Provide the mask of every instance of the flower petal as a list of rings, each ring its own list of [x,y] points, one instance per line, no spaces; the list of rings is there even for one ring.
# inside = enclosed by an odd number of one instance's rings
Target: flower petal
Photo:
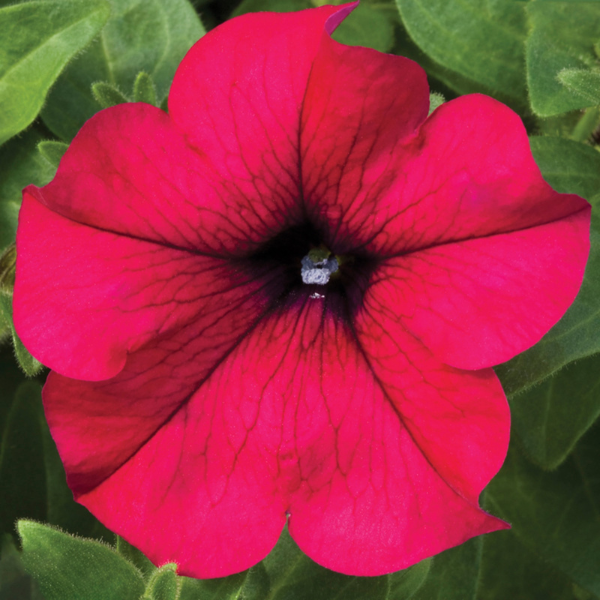
[[[270,284],[269,292],[277,293],[274,277],[236,269],[226,261],[105,231],[71,221],[48,209],[26,191],[20,216],[14,310],[15,326],[23,342],[42,363],[65,375],[91,380],[106,379],[118,373],[124,366],[127,354],[169,331],[176,330],[192,322],[202,324],[199,335],[212,335],[212,344],[229,344],[240,336],[265,309],[269,295],[260,293]]]
[[[325,229],[328,240],[339,254],[354,248],[366,237],[372,235],[374,218],[380,218],[379,197],[397,180],[397,156],[415,136],[418,129],[427,116],[429,104],[429,91],[425,71],[409,59],[380,53],[368,48],[344,46],[324,34],[309,80],[302,114],[301,151],[303,191],[308,214]],[[367,230],[362,232],[366,218]]]
[[[270,217],[267,210],[258,219],[252,206],[244,208],[245,198],[231,181],[222,179],[203,155],[189,145],[165,112],[149,105],[139,103],[119,105],[102,111],[87,121],[66,152],[51,183],[40,189],[30,186],[28,191],[52,210],[72,220],[106,230],[166,245],[222,256],[238,255],[253,249],[279,229],[286,216],[279,213]],[[295,221],[290,214],[290,225]]]
[[[344,6],[329,6],[292,13],[259,13],[247,14],[226,22],[203,37],[187,54],[176,73],[169,97],[169,110],[174,122],[219,180],[218,194],[228,209],[239,214],[239,227],[269,228],[274,232],[303,218],[300,187],[298,146],[300,115],[310,70],[324,31],[331,31],[354,7],[355,3]]]
[[[418,447],[443,480],[462,496],[475,504],[482,490],[503,463],[509,443],[510,417],[509,407],[500,383],[492,369],[465,371],[444,364],[404,327],[388,297],[374,292],[372,287],[366,294],[363,306],[356,315],[355,330],[358,341],[367,361],[390,403],[394,406]],[[381,284],[376,289],[385,289]]]
[[[562,316],[577,294],[583,277],[589,249],[589,208],[555,222],[514,232],[443,245],[388,260],[381,267],[368,293],[371,299],[398,319],[442,361],[459,368],[478,369],[502,363],[536,343]]]
[[[176,385],[164,369],[157,375],[148,362],[148,349],[131,356],[123,373],[111,382],[90,384],[52,376],[44,393],[45,409],[76,497],[112,529],[143,550],[155,563],[178,562],[181,574],[214,578],[247,568],[262,558],[276,541],[288,513],[291,534],[310,557],[328,567],[348,574],[374,575],[397,570],[476,535],[506,526],[477,507],[477,494],[502,463],[508,441],[508,408],[493,372],[464,373],[442,365],[406,332],[399,340],[384,339],[384,327],[366,318],[359,345],[345,318],[344,300],[300,295],[263,320],[211,371],[192,396],[172,394],[166,403],[161,389]],[[189,356],[192,340],[168,358],[181,388],[192,382],[196,368]],[[411,347],[399,349],[409,339]]]
[[[423,76],[410,61],[375,53],[373,60],[361,49],[334,46],[331,41],[318,55],[307,93],[302,132],[304,190],[311,211],[321,216],[320,224],[329,243],[338,253],[362,249],[381,257],[398,255],[446,243],[518,230],[562,219],[581,210],[589,210],[587,203],[579,196],[556,193],[543,179],[531,153],[525,128],[515,112],[489,97],[473,94],[444,103],[421,125],[425,108]],[[372,73],[371,77],[352,77],[356,71]],[[358,104],[349,100],[361,97],[365,100]]]
[[[328,360],[322,371],[315,359],[310,377],[319,383],[318,392],[311,397],[311,416],[322,404],[330,427],[325,425],[317,443],[302,450],[304,482],[291,500],[290,532],[302,550],[319,563],[334,570],[353,575],[376,575],[399,570],[477,535],[506,528],[507,524],[478,509],[478,494],[500,468],[508,447],[510,414],[500,383],[491,369],[470,373],[447,367],[434,358],[426,348],[387,317],[387,309],[371,304],[356,316],[356,330],[344,332],[332,319],[324,321],[319,353]]]

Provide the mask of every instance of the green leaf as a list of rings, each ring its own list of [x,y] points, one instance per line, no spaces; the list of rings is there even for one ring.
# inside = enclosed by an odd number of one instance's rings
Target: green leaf
[[[574,600],[572,581],[560,571],[542,560],[533,552],[525,547],[512,530],[495,532],[483,537],[483,548],[476,600],[542,600]]]
[[[574,96],[580,95],[591,106],[600,105],[600,72],[587,69],[564,69],[557,74],[558,81],[566,87]]]
[[[112,548],[100,542],[71,536],[51,527],[30,521],[22,520],[18,524],[18,531],[21,537],[23,549],[23,562],[27,571],[36,579],[47,600],[131,600],[139,600],[145,588],[141,574]]]
[[[0,293],[0,341],[5,342],[7,338],[12,337],[12,311],[10,305],[6,302],[2,300],[1,296],[6,294]]]
[[[0,373],[3,395],[1,406],[5,409],[0,415],[0,509],[0,531],[13,533],[16,519],[29,518],[38,519],[62,526],[80,534],[107,538],[111,534],[85,508],[74,501],[72,492],[68,488],[64,470],[44,417],[40,385],[33,381],[23,381],[22,374],[18,379],[13,371],[3,369]]]
[[[425,559],[412,567],[404,570],[393,573],[388,576],[390,587],[388,596],[388,600],[404,600],[415,597],[414,595],[424,584],[429,574],[433,559]]]
[[[511,400],[511,410],[513,426],[529,458],[544,469],[554,469],[563,462],[581,437],[600,415],[600,353],[571,364],[546,381]]]
[[[590,238],[591,248],[584,280],[578,296],[563,318],[533,347],[500,366],[496,370],[508,395],[517,394],[540,382],[571,362],[600,352],[600,338],[597,334],[600,324],[600,217],[594,208]],[[590,199],[600,188],[600,154],[592,148],[576,142],[559,138],[531,138],[532,150],[545,178],[557,191],[578,193]]]
[[[12,316],[12,296],[0,291],[0,313],[2,316],[2,321],[8,324],[12,337],[15,355],[18,364],[27,376],[33,377],[40,373],[44,366],[30,354],[21,341],[14,327]]]
[[[97,82],[92,85],[92,95],[101,108],[108,108],[119,104],[126,103],[129,101],[117,87],[106,82]]]
[[[430,102],[429,115],[436,109],[440,106],[445,102],[445,100],[444,96],[438,93],[431,93],[430,96]]]
[[[398,20],[397,12],[393,4],[382,1],[374,2],[362,0],[360,5],[346,18],[334,33],[332,37],[341,43],[349,45],[369,47],[382,52],[389,52],[394,43],[394,27]],[[345,0],[333,3],[343,4]],[[323,4],[332,4],[328,1]]]
[[[587,145],[558,137],[532,137],[530,143],[532,152],[545,180],[557,191],[563,193],[575,193],[591,201],[592,197],[600,191],[600,152]]]
[[[45,1],[24,3],[0,9],[0,94],[0,143],[4,142],[28,126],[36,117],[43,105],[47,92],[69,61],[96,36],[108,18],[109,6],[101,0],[62,0],[58,2]]]
[[[0,292],[10,297],[12,294],[14,288],[16,273],[16,244],[12,244],[0,254]],[[5,307],[2,310],[4,320],[6,320],[10,312]]]
[[[522,3],[496,0],[397,0],[401,18],[409,34],[416,43],[433,61],[467,79],[495,92],[498,96],[509,99],[514,103],[525,106],[527,97],[523,64],[525,31],[525,17]]]
[[[142,574],[145,580],[149,580],[156,570],[156,568],[153,564],[144,554],[121,537],[117,536],[116,548],[120,555],[137,567]]]
[[[60,138],[69,142],[86,120],[98,111],[99,107],[91,92],[91,87],[94,82],[104,81],[129,94],[140,71],[144,71],[151,76],[155,84],[159,105],[166,96],[177,67],[191,46],[205,33],[197,14],[187,0],[110,0],[111,15],[99,38],[91,44],[89,48],[72,62],[58,80],[50,93],[42,114],[45,124]]]
[[[258,563],[258,564],[250,568],[247,573],[242,590],[241,595],[244,600],[263,600],[269,597],[270,589],[270,577],[262,563]]]
[[[10,371],[2,370],[0,374],[3,387],[3,398],[2,407],[7,407],[0,419],[0,513],[0,531],[14,533],[14,524],[18,518],[32,518],[50,522],[81,534],[107,538],[110,534],[84,507],[76,503],[67,485],[64,470],[44,417],[41,396],[41,386],[35,381],[22,381],[22,376],[11,384],[15,377]]]
[[[424,584],[413,596],[408,596],[413,600],[474,600],[480,565],[482,537],[472,539],[461,545],[443,552],[432,559],[432,564]]]
[[[569,458],[554,473],[540,470],[525,459],[512,443],[503,468],[486,489],[486,499],[497,513],[510,522],[517,537],[529,549],[556,567],[581,586],[596,595],[600,595],[600,492],[600,480],[598,468],[600,461],[600,429],[596,425],[581,439]]]
[[[161,567],[154,572],[149,581],[147,587],[143,600],[179,600],[180,594],[181,583],[177,575],[177,565],[172,562]]]
[[[572,131],[570,136],[573,140],[581,142],[593,141],[593,135],[600,124],[600,106],[595,106],[585,110],[583,115],[581,115]]]
[[[527,78],[529,89],[531,105],[536,114],[546,117],[593,105],[598,102],[582,93],[582,86],[587,89],[591,75],[579,78],[579,83],[575,82],[569,74],[572,70],[590,72],[599,63],[594,50],[594,45],[600,36],[600,4],[577,2],[575,9],[571,2],[542,2],[538,0],[528,3],[527,8],[531,29],[526,45]],[[567,81],[571,82],[575,87],[563,84],[559,78],[566,76]]]
[[[410,37],[401,21],[396,28],[396,39],[392,52],[397,55],[403,56],[415,61],[426,71],[431,88],[440,90],[450,100],[458,95],[484,91],[490,95],[494,94],[491,90],[450,70],[434,61],[415,44]]]
[[[133,91],[133,98],[134,102],[144,102],[156,106],[157,102],[156,89],[152,80],[149,74],[141,71],[135,79]]]
[[[52,141],[43,141],[38,144],[38,150],[44,158],[55,170],[58,166],[62,157],[68,148],[68,145],[62,142]]]
[[[38,144],[43,138],[35,129],[31,129],[20,136],[12,139],[0,148],[0,251],[15,241],[18,214],[22,198],[22,188],[31,183],[40,186],[44,185],[50,181],[54,175],[55,170],[41,155],[37,149]]]
[[[206,580],[200,580],[184,577],[180,577],[182,584],[180,595],[180,600],[240,600],[240,590],[244,582],[247,573],[245,572],[226,577]]]
[[[4,397],[3,402],[11,402],[7,417],[3,423],[0,439],[0,501],[0,533],[13,533],[16,520],[25,516],[36,519],[45,519],[47,512],[47,492],[45,482],[45,470],[44,466],[42,432],[44,422],[39,383],[27,382],[20,386],[14,397]]]

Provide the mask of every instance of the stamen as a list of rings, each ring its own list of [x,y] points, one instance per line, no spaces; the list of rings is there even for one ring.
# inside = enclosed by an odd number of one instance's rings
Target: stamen
[[[301,274],[303,283],[308,284],[324,285],[328,283],[332,274],[337,271],[339,267],[338,262],[335,257],[315,261],[308,255],[301,260]]]

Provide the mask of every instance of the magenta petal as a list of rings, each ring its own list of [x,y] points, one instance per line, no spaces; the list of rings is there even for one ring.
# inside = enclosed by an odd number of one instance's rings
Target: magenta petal
[[[26,191],[20,217],[14,310],[15,326],[24,343],[42,363],[65,375],[90,380],[101,380],[113,376],[123,368],[127,354],[162,335],[194,322],[208,328],[220,325],[226,337],[238,338],[263,309],[266,301],[260,290],[269,282],[240,272],[221,260],[89,227],[67,219],[49,210]],[[232,314],[224,308],[228,306],[252,305],[251,316],[239,323],[242,313]]]
[[[118,105],[98,113],[84,125],[68,149],[52,182],[39,190],[33,187],[27,189],[41,202],[54,211],[70,219],[101,229],[166,245],[218,256],[239,254],[252,250],[282,228],[294,224],[294,216],[285,212],[269,212],[227,177],[223,178],[207,157],[189,145],[185,135],[179,131],[165,112],[144,103]],[[285,198],[286,206],[292,207],[297,200],[297,191],[291,192]],[[272,190],[264,190],[267,198]]]
[[[442,365],[408,334],[401,334],[398,342],[385,337],[380,326],[364,317],[366,332],[358,331],[359,341],[336,315],[339,308],[305,296],[264,320],[199,385],[198,391],[190,396],[151,391],[162,380],[154,367],[132,377],[148,360],[149,350],[132,356],[124,372],[112,382],[90,384],[52,378],[44,393],[47,415],[76,496],[107,525],[146,552],[157,563],[175,560],[185,575],[215,577],[247,568],[265,555],[276,541],[288,513],[291,533],[311,559],[343,573],[374,575],[400,569],[478,534],[506,526],[477,507],[477,494],[502,463],[508,441],[508,408],[500,387],[491,370],[468,374]],[[171,353],[169,360],[178,373],[178,381],[192,381],[194,369],[187,352],[194,352],[191,348]]]
[[[187,54],[177,71],[169,97],[170,115],[177,126],[218,177],[218,193],[232,204],[230,210],[239,213],[238,221],[242,228],[245,221],[254,228],[277,232],[282,224],[291,225],[303,218],[301,199],[298,148],[300,117],[309,74],[326,27],[331,31],[352,8],[351,6],[329,6],[292,13],[251,13],[226,22],[203,37]]]
[[[557,193],[544,181],[531,153],[525,129],[518,115],[501,103],[482,95],[464,96],[441,105],[422,125],[425,86],[411,61],[375,53],[377,59],[373,64],[356,49],[342,47],[348,62],[340,67],[341,73],[349,72],[343,88],[326,82],[336,80],[333,76],[321,78],[314,109],[307,101],[307,124],[302,141],[307,165],[305,186],[315,208],[328,224],[327,232],[337,247],[361,248],[376,255],[388,257],[447,243],[518,230],[561,219],[589,207],[585,200],[577,196]],[[394,73],[396,83],[378,75],[375,80],[351,75],[374,70],[374,65]],[[342,61],[330,57],[332,52],[324,51],[323,63],[331,69]],[[368,90],[379,91],[380,80],[387,88],[372,98]],[[321,115],[327,110],[327,116],[311,121],[311,112]],[[403,93],[406,86],[411,86],[411,99],[406,99]],[[361,102],[349,102],[353,90]]]
[[[388,319],[386,310],[368,303],[356,319],[356,331],[345,330],[332,319],[324,319],[322,335],[315,339],[321,364],[316,359],[303,379],[316,382],[306,395],[311,417],[320,410],[325,413],[320,438],[302,450],[302,482],[291,503],[290,533],[309,556],[330,569],[354,575],[376,575],[401,569],[479,534],[508,527],[505,523],[478,508],[478,494],[502,465],[509,440],[509,409],[499,382],[491,370],[468,373],[445,366],[433,357],[420,343]]]
[[[264,558],[275,544],[285,523],[283,501],[274,491],[274,457],[265,455],[252,439],[245,441],[246,430],[233,417],[237,406],[222,402],[219,396],[180,396],[193,373],[182,374],[190,365],[185,352],[179,355],[167,354],[175,378],[171,386],[152,370],[131,376],[130,382],[142,382],[143,392],[133,391],[128,379],[115,380],[104,388],[90,383],[51,377],[44,389],[45,410],[75,498],[111,529],[141,549],[157,565],[175,561],[180,575],[204,578],[224,576],[246,569]],[[157,381],[160,388],[157,394],[151,388]]]
[[[536,343],[560,318],[573,301],[582,282],[589,249],[589,226],[590,212],[588,207],[573,215],[554,222],[513,232],[444,245],[386,260],[368,294],[382,307],[395,307],[393,314],[443,362],[460,368],[473,369],[483,368],[506,361]]]
[[[310,217],[322,220],[327,228],[326,235],[339,252],[355,247],[363,237],[370,236],[381,219],[390,217],[378,205],[397,179],[397,154],[401,154],[427,116],[429,104],[429,90],[425,73],[417,64],[406,58],[383,54],[367,48],[343,46],[324,34],[310,77],[302,114],[301,153],[304,197]]]

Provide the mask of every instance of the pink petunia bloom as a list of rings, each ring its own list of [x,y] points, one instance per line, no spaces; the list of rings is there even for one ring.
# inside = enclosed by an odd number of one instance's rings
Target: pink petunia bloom
[[[251,14],[228,21],[202,38],[182,61],[169,94],[169,114],[145,104],[126,104],[102,111],[86,123],[63,158],[54,181],[42,188],[27,187],[20,216],[14,314],[19,335],[34,355],[53,370],[44,389],[45,411],[76,499],[157,563],[178,562],[181,575],[219,577],[253,566],[273,548],[285,524],[301,549],[318,563],[346,574],[376,575],[401,569],[479,534],[508,527],[478,507],[478,495],[503,463],[509,439],[509,409],[492,367],[533,345],[564,314],[581,285],[588,252],[589,205],[578,196],[555,193],[543,180],[533,160],[523,124],[509,108],[483,95],[468,95],[444,104],[428,118],[429,99],[425,71],[408,59],[335,43],[329,35],[355,5],[281,14]]]

